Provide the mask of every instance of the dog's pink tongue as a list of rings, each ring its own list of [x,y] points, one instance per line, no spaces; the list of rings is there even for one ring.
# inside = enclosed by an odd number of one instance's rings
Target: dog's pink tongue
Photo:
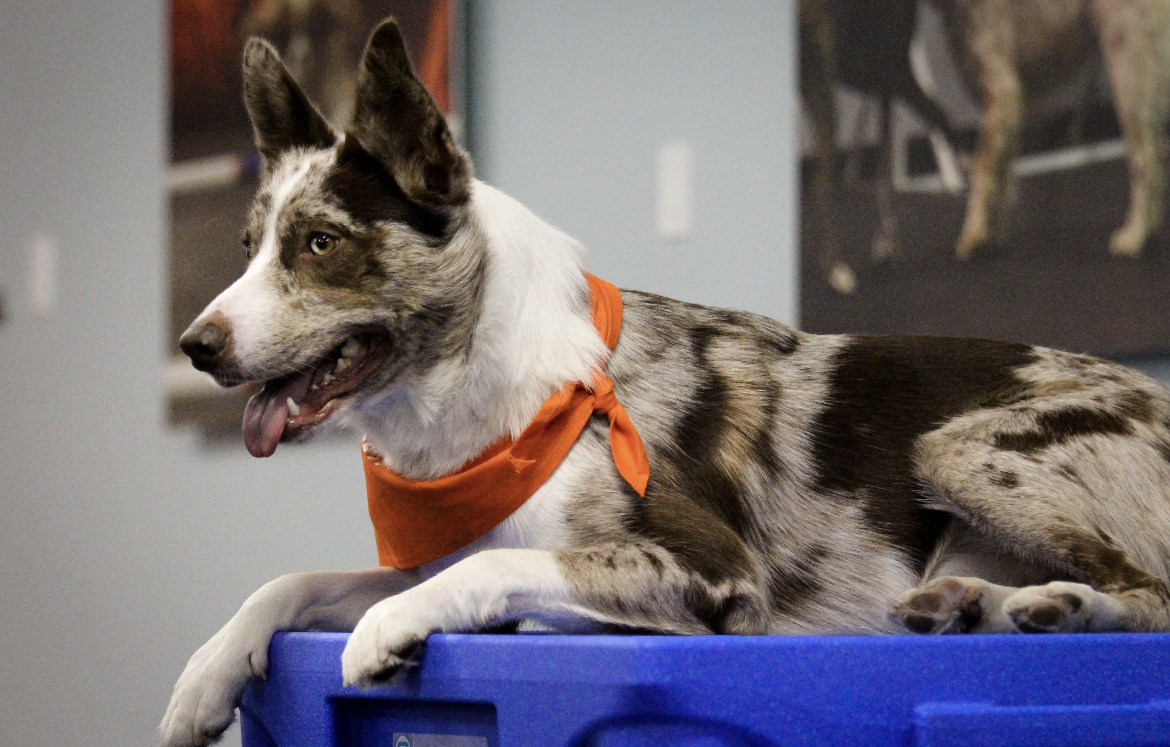
[[[243,418],[243,431],[245,444],[250,454],[255,457],[268,457],[274,453],[279,443],[289,415],[287,400],[291,397],[294,401],[303,398],[309,384],[311,372],[276,382],[268,382],[261,391],[252,396],[248,401]]]

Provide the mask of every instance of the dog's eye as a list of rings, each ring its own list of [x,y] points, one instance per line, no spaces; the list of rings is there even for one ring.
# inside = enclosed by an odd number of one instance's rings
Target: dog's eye
[[[337,244],[337,239],[331,235],[320,232],[310,234],[308,246],[311,253],[316,256],[321,256],[326,254],[332,250]]]
[[[241,237],[241,242],[246,258],[251,259],[252,256],[253,242],[250,234],[246,233]]]

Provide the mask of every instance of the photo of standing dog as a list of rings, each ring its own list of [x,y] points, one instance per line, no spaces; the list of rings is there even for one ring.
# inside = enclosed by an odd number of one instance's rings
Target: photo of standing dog
[[[208,306],[183,335],[182,350],[221,384],[256,386],[244,423],[245,444],[257,457],[340,426],[366,435],[366,460],[412,484],[443,480],[501,446],[523,440],[548,404],[571,392],[595,404],[563,459],[518,509],[465,545],[420,565],[289,575],[265,585],[187,662],[160,727],[167,747],[208,744],[227,728],[247,680],[266,674],[268,642],[280,630],[353,630],[341,660],[346,684],[368,686],[412,661],[429,634],[528,621],[563,632],[621,628],[664,634],[931,633],[1170,630],[1170,392],[1148,377],[1104,360],[1023,345],[970,339],[805,334],[764,317],[615,289],[584,275],[581,245],[480,180],[411,67],[398,27],[390,20],[375,30],[363,56],[353,119],[344,133],[330,127],[266,42],[252,40],[244,55],[245,96],[264,164],[261,186],[245,224],[246,273]],[[637,439],[649,479],[631,478],[625,449]],[[605,325],[595,310],[601,295],[609,305]]]
[[[815,145],[809,194],[815,226],[813,230],[820,267],[832,288],[843,296],[853,292],[857,284],[856,274],[843,255],[840,232],[834,211],[840,200],[837,139],[839,115],[834,93],[843,85],[877,99],[879,109],[878,156],[875,193],[880,220],[871,242],[871,258],[882,262],[897,253],[899,240],[893,200],[891,115],[894,101],[905,103],[941,134],[950,132],[945,112],[925,94],[914,77],[910,60],[911,44],[915,36],[918,0],[801,0],[799,7],[800,90],[809,114]]]
[[[1170,4],[1163,0],[929,0],[942,12],[967,85],[977,94],[983,110],[976,155],[970,173],[970,191],[965,220],[954,251],[959,259],[967,259],[981,247],[1003,243],[1007,210],[1012,203],[1015,189],[1012,167],[1023,122],[1032,106],[1077,76],[1100,55],[1107,70],[1114,106],[1128,151],[1130,188],[1128,217],[1110,239],[1109,250],[1115,256],[1138,257],[1150,237],[1164,222],[1168,148],[1167,127],[1170,122]]]

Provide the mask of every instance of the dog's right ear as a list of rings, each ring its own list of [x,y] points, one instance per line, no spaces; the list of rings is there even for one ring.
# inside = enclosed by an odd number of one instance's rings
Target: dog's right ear
[[[436,206],[451,206],[466,200],[469,194],[473,171],[470,160],[454,141],[441,110],[415,74],[396,21],[391,19],[382,23],[370,37],[359,74],[356,107],[346,147],[351,147],[350,136],[357,139],[362,149],[378,160],[408,197],[421,203]]]
[[[257,37],[248,40],[244,53],[243,70],[245,104],[253,126],[257,146],[265,159],[270,161],[292,147],[331,148],[337,143],[337,135],[302,90],[285,67],[276,50],[267,42]]]

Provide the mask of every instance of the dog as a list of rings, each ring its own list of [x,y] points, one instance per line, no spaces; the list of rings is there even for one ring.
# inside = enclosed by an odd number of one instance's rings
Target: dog
[[[248,678],[265,675],[269,640],[279,630],[353,630],[341,660],[345,684],[367,685],[410,662],[428,635],[530,620],[557,630],[633,629],[663,634],[916,633],[1170,630],[1170,392],[1143,375],[1104,360],[1012,343],[919,337],[813,336],[753,314],[699,306],[636,291],[621,291],[621,333],[611,352],[592,321],[581,246],[510,198],[479,181],[411,67],[396,25],[388,20],[371,35],[362,61],[354,117],[344,134],[329,128],[265,41],[252,40],[244,52],[245,97],[266,166],[242,241],[251,260],[243,276],[214,300],[182,336],[182,349],[223,385],[261,384],[245,416],[245,443],[258,456],[340,425],[360,432],[389,468],[411,480],[434,480],[458,470],[501,439],[519,434],[567,383],[608,380],[643,445],[650,475],[640,494],[621,470],[606,417],[589,417],[558,468],[518,509],[470,544],[417,567],[293,574],[267,583],[191,658],[177,683],[160,729],[167,747],[205,744],[227,728]]]
[[[815,143],[809,199],[812,207],[813,234],[821,269],[832,288],[842,294],[851,294],[856,288],[856,274],[842,255],[837,226],[832,212],[840,201],[837,169],[837,115],[834,90],[842,84],[876,97],[880,106],[880,156],[876,191],[879,219],[870,254],[879,262],[896,254],[898,243],[893,198],[890,117],[892,100],[901,100],[922,116],[930,127],[945,136],[953,136],[945,111],[921,89],[912,71],[910,54],[917,23],[918,0],[801,0],[799,8],[800,70],[801,95],[808,107]]]
[[[1128,149],[1130,177],[1129,211],[1124,225],[1111,236],[1109,250],[1114,256],[1139,256],[1151,235],[1163,225],[1166,182],[1167,126],[1170,121],[1170,5],[1163,0],[930,0],[942,13],[965,80],[981,99],[983,108],[978,143],[970,175],[970,190],[964,223],[955,248],[958,259],[967,259],[982,246],[1002,244],[1005,231],[1005,211],[1015,196],[1012,163],[1026,111],[1084,72],[1098,49],[1107,69],[1114,105]]]

